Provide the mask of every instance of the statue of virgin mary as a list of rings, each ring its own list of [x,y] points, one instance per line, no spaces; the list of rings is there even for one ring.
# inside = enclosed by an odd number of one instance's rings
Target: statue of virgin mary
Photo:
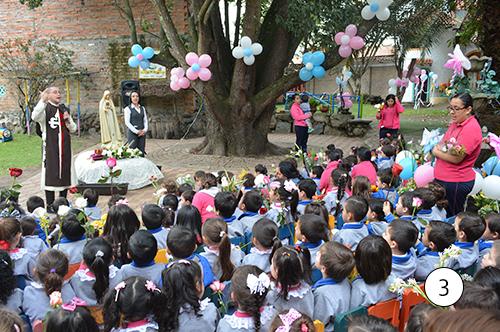
[[[122,146],[122,137],[118,121],[114,104],[112,100],[110,90],[105,90],[99,105],[99,113],[101,133],[101,143],[104,147],[113,148],[117,148]]]

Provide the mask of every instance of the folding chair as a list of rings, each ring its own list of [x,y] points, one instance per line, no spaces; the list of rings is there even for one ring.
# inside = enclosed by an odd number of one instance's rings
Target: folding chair
[[[324,332],[325,328],[325,327],[324,323],[318,320],[315,320],[314,322],[315,332]]]
[[[420,295],[416,293],[410,289],[405,289],[402,296],[402,302],[400,314],[399,331],[402,332],[404,331],[406,323],[409,317],[411,309],[418,304],[426,302],[426,300]],[[424,287],[424,284],[421,284],[420,287],[423,291]]]
[[[86,308],[90,311],[91,315],[99,326],[104,324],[103,311],[103,310],[102,306],[89,306]]]
[[[368,314],[385,320],[390,322],[395,328],[399,327],[399,323],[400,309],[401,304],[399,300],[395,299],[381,302],[371,306],[368,309]]]
[[[82,263],[73,263],[75,264],[70,264],[68,267],[68,271],[64,278],[64,280],[69,280],[76,272],[79,268],[81,264]]]
[[[347,332],[349,323],[352,318],[358,316],[367,315],[367,308],[363,306],[359,306],[344,313],[340,314],[335,317],[334,326],[334,331],[337,332]]]
[[[167,250],[165,249],[159,249],[154,259],[155,263],[158,264],[167,264],[169,260],[168,261]]]

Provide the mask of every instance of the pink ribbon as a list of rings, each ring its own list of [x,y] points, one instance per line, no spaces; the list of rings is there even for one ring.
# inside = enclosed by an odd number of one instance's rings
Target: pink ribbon
[[[296,310],[292,308],[293,309],[290,309],[288,313],[284,314],[280,314],[279,316],[284,325],[281,326],[276,329],[276,332],[289,332],[293,323],[302,316],[302,314]]]
[[[61,308],[67,311],[73,312],[78,306],[86,306],[87,304],[85,301],[77,297],[74,297],[70,302],[62,305]]]

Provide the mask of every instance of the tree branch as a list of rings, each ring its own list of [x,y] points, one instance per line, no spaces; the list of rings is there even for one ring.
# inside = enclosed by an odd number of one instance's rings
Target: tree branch
[[[236,4],[237,8],[236,16],[235,27],[233,43],[233,47],[237,47],[239,44],[240,29],[241,19],[241,14],[242,0],[237,0]]]
[[[229,2],[228,0],[224,0],[224,17],[225,15],[224,24],[225,34],[227,43],[230,44],[230,34],[229,15]]]
[[[205,0],[200,9],[198,13],[198,22],[201,23],[206,24],[207,17],[213,7],[213,4],[214,0]]]
[[[113,4],[118,10],[121,16],[126,20],[130,30],[131,43],[134,44],[138,44],[137,30],[133,13],[130,4],[129,0],[123,0],[124,2],[124,7],[122,7],[118,4],[119,0],[113,0]]]

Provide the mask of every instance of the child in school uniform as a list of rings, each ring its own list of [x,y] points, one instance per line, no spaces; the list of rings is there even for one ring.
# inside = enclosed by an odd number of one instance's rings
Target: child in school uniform
[[[62,331],[71,332],[75,331],[96,332],[100,332],[99,327],[89,310],[85,307],[87,303],[81,299],[75,298],[68,304],[66,304],[53,311],[49,312],[43,324],[45,331]]]
[[[433,214],[437,219],[435,220],[441,220],[443,221],[447,219],[447,212],[446,210],[448,206],[448,201],[446,197],[446,191],[444,187],[440,184],[434,181],[426,185],[433,193],[435,197],[436,203],[432,208]]]
[[[17,287],[16,277],[14,275],[14,268],[13,263],[7,251],[0,250],[0,278],[2,287],[0,287],[0,307],[4,306],[8,309],[11,310],[17,314],[21,314],[21,310],[23,298],[23,291]]]
[[[142,216],[142,224],[146,227],[147,231],[153,235],[157,242],[157,249],[166,249],[166,240],[170,229],[163,227],[163,223],[166,217],[166,213],[162,208],[155,204],[146,204],[142,209],[141,218]]]
[[[371,151],[365,147],[361,147],[356,150],[357,161],[358,163],[353,167],[351,172],[351,176],[353,180],[358,176],[366,176],[369,180],[371,185],[376,185],[377,179],[377,173],[375,167],[371,161]]]
[[[417,261],[415,253],[412,247],[414,246],[418,238],[418,231],[414,225],[403,220],[395,220],[389,224],[384,233],[383,236],[391,248],[392,254],[392,272],[395,276],[404,280],[414,278],[415,274]]]
[[[367,215],[367,227],[369,235],[377,235],[381,236],[384,232],[388,225],[388,224],[385,220],[385,215],[383,210],[384,204],[384,200],[380,199],[375,199],[371,198],[368,202],[369,207]]]
[[[316,189],[316,194],[321,194],[320,187],[321,178],[324,171],[324,169],[323,167],[319,165],[316,165],[312,167],[312,168],[309,175],[311,179],[315,182],[317,190]]]
[[[85,245],[83,252],[83,261],[80,267],[70,279],[70,283],[77,297],[85,301],[90,306],[94,306],[102,303],[104,296],[108,290],[114,287],[122,278],[119,269],[112,264],[113,253],[111,245],[107,241],[102,238],[94,238]]]
[[[243,213],[237,219],[242,223],[245,234],[251,232],[253,227],[256,222],[263,217],[259,214],[260,207],[261,208],[263,203],[263,199],[261,193],[257,190],[251,190],[244,193],[239,204],[239,208]]]
[[[303,248],[307,248],[310,253],[310,263],[312,267],[315,263],[316,259],[316,255],[319,251],[324,242],[328,241],[328,230],[327,226],[324,221],[320,216],[311,214],[305,214],[300,216],[296,224],[295,229],[295,238],[298,240],[297,245]]]
[[[32,255],[36,256],[48,249],[47,245],[39,236],[35,235],[37,224],[34,218],[29,216],[25,216],[20,220],[22,231],[22,247],[28,250]]]
[[[476,214],[469,212],[460,212],[456,217],[454,226],[457,234],[457,242],[454,244],[461,249],[461,253],[458,257],[449,259],[449,267],[456,270],[459,269],[466,269],[478,262],[479,258],[479,250],[477,242],[483,234],[486,228],[486,224],[483,218]]]
[[[369,235],[360,241],[355,252],[355,261],[356,269],[359,274],[352,282],[352,287],[350,305],[351,309],[360,306],[368,307],[379,302],[385,301],[396,297],[396,294],[389,291],[390,285],[396,280],[395,276],[391,274],[392,256],[391,249],[388,244],[382,237],[374,235]]]
[[[431,221],[426,227],[422,238],[422,242],[419,242],[416,247],[417,249],[417,261],[415,275],[415,280],[423,281],[427,278],[428,274],[434,270],[440,259],[439,257],[442,252],[456,241],[456,234],[454,226],[450,224],[438,221]]]
[[[310,273],[309,260],[305,250],[298,250],[287,246],[277,249],[272,258],[271,273],[273,281],[270,289],[267,295],[267,303],[272,306],[278,311],[286,310],[293,308],[311,317],[314,311],[314,297],[311,287],[307,282]]]
[[[132,260],[132,263],[123,265],[120,269],[120,278],[123,280],[135,276],[141,276],[154,282],[157,286],[161,285],[161,274],[164,268],[164,265],[155,263],[154,259],[157,252],[157,244],[156,240],[152,234],[145,230],[138,230],[130,237],[128,249],[128,255]]]
[[[292,184],[291,180],[287,182],[287,186],[285,186],[285,182],[281,181],[274,181],[270,183],[269,197],[271,205],[265,216],[267,218],[273,221],[279,226],[289,223],[294,223],[298,204],[298,188]]]
[[[330,179],[334,170],[338,167],[340,163],[343,156],[343,151],[339,149],[329,149],[326,153],[327,160],[328,162],[326,167],[322,173],[320,180],[319,190],[323,193],[328,193],[333,189],[334,185],[332,184]]]
[[[350,179],[348,172],[343,169],[338,168],[333,170],[330,177],[331,189],[326,195],[323,199],[326,208],[329,214],[333,215],[335,217],[340,215],[343,205],[349,196],[346,191],[348,183]]]
[[[497,240],[493,241],[492,246],[488,253],[486,254],[481,262],[481,268],[485,268],[490,266],[495,267],[500,267],[500,240]]]
[[[215,278],[221,281],[226,281],[231,279],[234,269],[242,264],[244,253],[230,242],[228,234],[228,226],[226,222],[220,218],[208,218],[202,226],[202,235],[205,246],[204,251],[200,255],[206,258],[210,264]]]
[[[196,245],[198,247],[202,247],[203,243],[202,237],[201,233],[202,223],[201,215],[196,207],[192,205],[188,205],[179,209],[176,220],[175,225],[185,227],[191,230],[195,237]]]
[[[316,184],[312,179],[302,179],[298,184],[298,191],[299,199],[297,208],[297,212],[299,215],[304,214],[305,207],[312,202],[312,199],[315,194],[317,189]]]
[[[101,219],[102,210],[97,205],[99,199],[99,195],[96,190],[89,188],[88,188],[84,190],[83,195],[84,198],[87,199],[87,207],[84,208],[84,211],[90,221],[99,220]]]
[[[231,280],[231,297],[237,306],[236,312],[231,315],[226,315],[220,321],[217,328],[217,332],[241,332],[268,331],[273,319],[277,313],[275,309],[271,306],[265,306],[266,298],[271,282],[268,276],[260,268],[253,266],[241,266],[235,271]]]
[[[376,158],[375,162],[379,170],[391,169],[394,163],[394,157],[396,153],[396,149],[393,145],[389,144],[385,144],[379,149],[380,153],[378,157]]]
[[[415,225],[419,231],[419,232],[423,232],[425,230],[425,226],[415,217],[413,213],[414,209],[417,210],[413,205],[413,199],[416,196],[410,191],[402,193],[399,198],[396,205],[396,215],[392,214],[390,207],[384,207],[385,220],[389,223],[398,218],[405,221],[409,221]]]
[[[435,210],[431,209],[436,205],[436,199],[434,194],[432,190],[428,188],[417,188],[413,193],[415,197],[419,198],[422,202],[419,208],[416,213],[417,218],[426,221],[427,223],[433,220],[437,220],[444,221],[439,214],[435,214]]]
[[[490,251],[492,247],[493,241],[500,239],[500,213],[491,213],[485,217],[486,228],[481,238],[478,242],[479,254],[479,258],[478,265],[481,266],[482,260],[486,254]]]
[[[76,209],[72,209],[64,216],[59,216],[61,228],[62,237],[59,242],[54,248],[63,252],[68,256],[69,264],[76,264],[81,262],[83,249],[87,241],[85,233],[85,229],[83,226],[86,222],[86,217],[81,210]],[[83,214],[84,218],[80,220],[82,216]]]
[[[204,292],[202,273],[201,267],[196,262],[185,260],[178,260],[169,264],[162,274],[163,284],[162,291],[168,304],[164,311],[163,318],[164,316],[163,325],[166,331],[215,331],[220,317],[220,315],[216,307],[208,298],[201,300]]]
[[[355,265],[354,255],[350,250],[340,243],[334,242],[328,242],[322,246],[316,258],[315,266],[321,271],[322,279],[318,280],[313,286],[314,300],[314,310],[313,319],[322,321],[325,325],[325,331],[333,331],[335,316],[349,310],[349,306],[351,293],[351,286],[347,278],[351,273]]]
[[[252,247],[249,254],[243,258],[242,265],[253,265],[258,267],[268,274],[270,271],[271,259],[275,251],[283,245],[278,237],[279,233],[278,226],[273,222],[266,218],[262,218],[255,223],[252,229]]]
[[[254,168],[255,172],[255,181],[254,181],[258,189],[259,188],[263,188],[266,184],[265,182],[269,181],[268,172],[267,167],[261,164],[257,164]]]
[[[399,177],[392,174],[392,169],[382,169],[377,172],[377,183],[378,191],[371,193],[371,197],[373,198],[387,200],[395,207],[399,199],[399,195],[395,187],[398,182],[399,184]]]
[[[244,227],[241,221],[234,215],[236,208],[237,204],[237,200],[233,193],[229,192],[219,192],[215,197],[214,201],[216,213],[228,224],[228,232],[230,238],[235,237],[242,236],[245,234]]]
[[[353,196],[346,200],[342,213],[344,224],[340,230],[333,236],[333,240],[347,246],[353,251],[356,249],[357,245],[361,239],[368,235],[368,230],[366,225],[362,221],[366,217],[368,210],[368,203],[363,197]]]
[[[46,235],[41,226],[39,217],[37,217],[38,211],[42,211],[44,213],[48,213],[45,209],[45,204],[44,199],[38,196],[32,196],[30,197],[29,197],[26,203],[27,210],[29,216],[33,217],[36,223],[36,227],[35,234],[36,235],[45,242],[46,240]]]
[[[179,202],[179,209],[184,206],[191,205],[193,201],[194,196],[196,192],[193,190],[187,190],[182,193]]]

